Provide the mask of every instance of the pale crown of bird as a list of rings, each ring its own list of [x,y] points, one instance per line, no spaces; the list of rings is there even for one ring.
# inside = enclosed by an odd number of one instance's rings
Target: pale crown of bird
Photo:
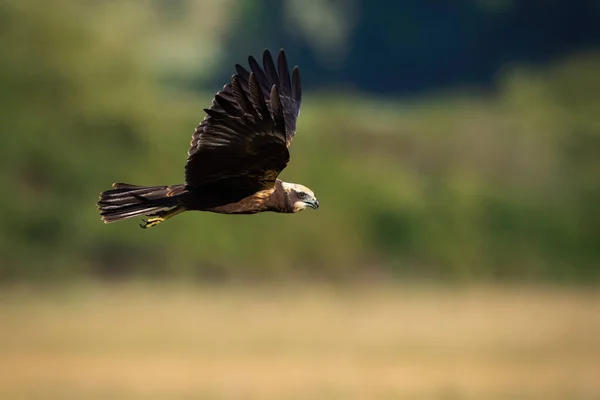
[[[308,207],[315,209],[319,208],[319,203],[314,194],[312,190],[300,184],[290,183],[286,182],[282,182],[282,186],[286,193],[288,202],[292,208],[294,213],[301,211]]]

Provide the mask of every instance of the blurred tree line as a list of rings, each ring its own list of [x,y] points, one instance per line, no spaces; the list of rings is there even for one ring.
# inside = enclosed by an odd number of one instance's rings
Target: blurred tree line
[[[256,0],[240,2],[236,22],[226,34],[228,52],[225,65],[231,65],[246,57],[249,51],[256,54],[266,47],[275,48],[284,47],[292,50],[292,59],[301,65],[308,85],[315,88],[334,85],[351,87],[362,92],[392,95],[404,95],[460,85],[491,85],[500,70],[508,65],[528,63],[540,64],[559,59],[576,51],[600,46],[600,2],[593,0],[552,0],[543,2],[511,0],[463,0],[451,1],[429,0],[384,1],[356,0]],[[223,68],[218,81],[229,78],[229,69]]]
[[[125,2],[15,0],[0,2],[0,162],[5,173],[0,176],[4,192],[0,199],[0,280],[88,277],[166,276],[205,279],[243,279],[273,277],[343,277],[367,274],[440,279],[533,279],[596,281],[600,276],[600,218],[596,208],[600,201],[600,55],[596,48],[600,27],[592,22],[599,12],[596,1],[550,1],[543,7],[534,2],[462,1],[451,7],[441,2],[386,2],[385,10],[360,1],[245,1],[207,2],[155,0],[147,3]],[[290,164],[281,178],[313,187],[323,206],[318,212],[296,215],[222,216],[194,212],[147,231],[140,231],[135,220],[105,227],[94,208],[98,194],[116,180],[147,185],[181,183],[189,138],[212,94],[233,73],[232,63],[243,62],[248,54],[285,46],[293,63],[300,64],[307,90]],[[380,94],[399,95],[427,90],[429,94],[385,100]]]

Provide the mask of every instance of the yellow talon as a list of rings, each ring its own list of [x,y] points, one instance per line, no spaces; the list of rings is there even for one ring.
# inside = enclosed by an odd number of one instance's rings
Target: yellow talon
[[[166,220],[167,219],[159,216],[155,216],[157,217],[153,217],[146,219],[148,220],[142,220],[143,224],[139,225],[144,229],[146,229],[154,226]]]
[[[174,216],[179,214],[186,210],[181,205],[170,210],[158,213],[158,214],[151,216],[146,220],[142,220],[143,224],[140,224],[140,227],[144,229],[150,228]]]

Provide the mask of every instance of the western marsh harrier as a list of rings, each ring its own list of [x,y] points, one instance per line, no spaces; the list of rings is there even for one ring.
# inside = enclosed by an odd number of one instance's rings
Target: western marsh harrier
[[[288,149],[294,136],[301,103],[301,87],[299,70],[296,66],[290,74],[284,50],[279,51],[276,66],[269,50],[264,51],[262,68],[251,55],[249,59],[250,71],[238,64],[230,83],[224,86],[215,96],[210,107],[204,110],[206,115],[193,134],[185,168],[185,184],[147,187],[120,183],[113,184],[113,189],[101,193],[98,205],[103,222],[108,223],[139,216],[148,217],[140,227],[145,228],[151,227],[185,211],[205,211],[227,214],[251,214],[268,211],[283,213],[296,213],[308,207],[317,209],[319,204],[312,191],[305,186],[281,181],[277,177],[288,164],[290,156]]]

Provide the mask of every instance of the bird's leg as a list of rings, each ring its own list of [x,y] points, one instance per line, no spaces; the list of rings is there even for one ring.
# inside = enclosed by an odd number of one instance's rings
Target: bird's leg
[[[160,214],[157,214],[157,215],[150,217],[146,220],[142,219],[142,224],[140,224],[141,229],[146,229],[154,226],[166,220],[164,217],[160,216]]]
[[[154,226],[168,219],[185,211],[185,207],[179,206],[169,210],[160,212],[154,215],[149,216],[147,220],[142,220],[143,224],[139,224],[141,228],[146,229]]]

